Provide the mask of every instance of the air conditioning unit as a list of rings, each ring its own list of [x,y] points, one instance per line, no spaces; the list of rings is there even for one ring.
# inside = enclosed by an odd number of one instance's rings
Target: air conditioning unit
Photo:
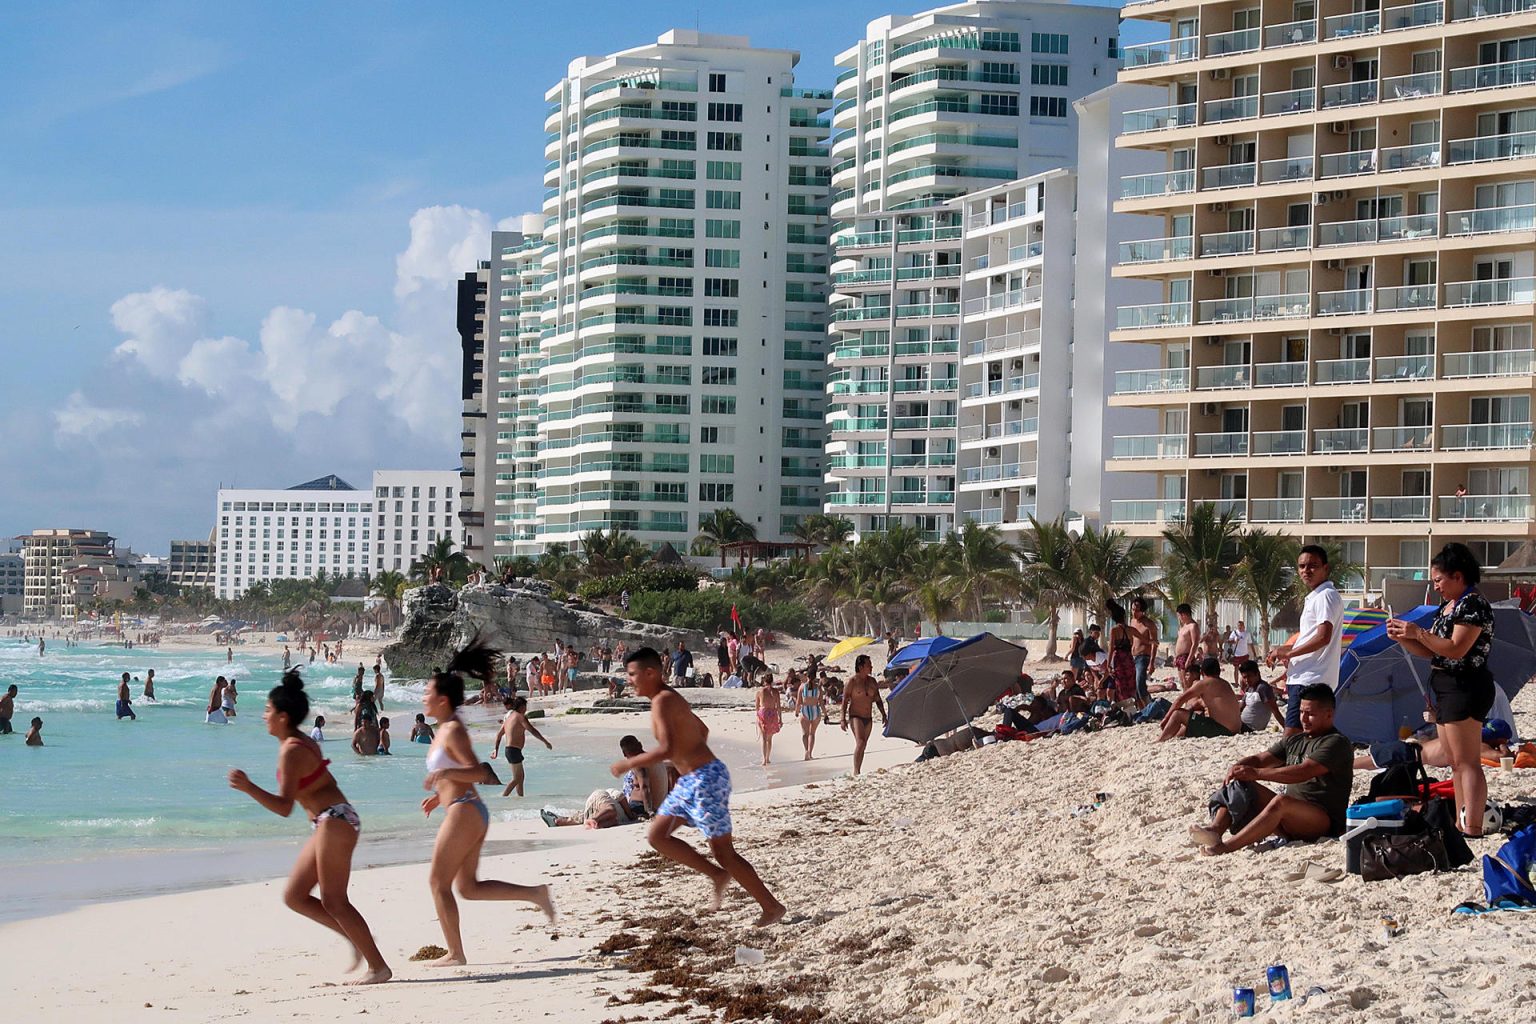
[[[1000,457],[1000,448],[996,447],[990,447],[985,450],[985,456],[988,458],[995,458]]]
[[[1346,54],[1338,54],[1333,57],[1332,66],[1335,70],[1345,71],[1351,68],[1353,61],[1353,56]]]
[[[1336,259],[1324,260],[1324,269],[1329,270],[1341,270],[1343,267],[1343,261]]]
[[[1018,409],[1022,408],[1022,402],[1019,400],[1014,400],[1009,402],[1009,409]]]
[[[1334,201],[1340,201],[1348,198],[1350,193],[1346,190],[1335,190],[1328,193],[1331,200]]]
[[[1331,134],[1343,136],[1349,134],[1349,127],[1348,122],[1334,122],[1330,126]]]
[[[1209,468],[1204,471],[1206,476],[1209,478],[1214,478],[1220,476],[1220,470]]]
[[[1209,212],[1219,213],[1226,211],[1226,203],[1222,202],[1210,203],[1207,208]]]
[[[1329,192],[1319,192],[1314,194],[1314,205],[1324,205],[1331,201]]]
[[[1218,146],[1225,146],[1229,145],[1231,141],[1231,137],[1227,135],[1218,135],[1213,138],[1213,142]]]
[[[990,491],[990,496],[994,498],[1000,498],[1002,495],[1002,491],[999,489],[994,489]]]
[[[1201,415],[1210,416],[1216,415],[1219,411],[1219,404],[1207,402],[1200,405],[1200,411]]]
[[[1329,465],[1326,470],[1332,475],[1337,475],[1343,472],[1343,467],[1335,465]]]
[[[1212,268],[1207,271],[1209,277],[1216,278],[1221,278],[1226,276],[1226,270],[1222,268]]]
[[[1226,68],[1217,68],[1210,70],[1209,75],[1210,79],[1214,81],[1221,81],[1229,79],[1231,75],[1230,69]]]

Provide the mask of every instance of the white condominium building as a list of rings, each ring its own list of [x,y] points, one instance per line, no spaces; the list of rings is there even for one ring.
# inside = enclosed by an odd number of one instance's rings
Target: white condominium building
[[[456,537],[458,471],[375,471],[372,490],[357,489],[333,474],[285,489],[220,489],[217,499],[215,595],[222,599],[238,598],[256,581],[312,578],[324,571],[329,577],[370,576],[386,570],[406,572],[419,555],[429,549],[440,536]]]
[[[1160,102],[1127,114],[1118,144],[1158,155],[1160,170],[1123,179],[1116,209],[1160,217],[1161,227],[1122,249],[1117,274],[1158,284],[1159,301],[1120,310],[1116,340],[1143,342],[1157,357],[1158,372],[1125,374],[1111,402],[1154,410],[1161,422],[1153,433],[1115,437],[1111,468],[1156,475],[1158,500],[1118,508],[1116,526],[1152,534],[1207,500],[1253,523],[1342,544],[1346,557],[1365,565],[1370,589],[1389,576],[1421,577],[1436,547],[1462,539],[1487,563],[1496,563],[1532,534],[1532,327],[1536,293],[1536,4],[1529,0],[1437,0],[1402,4],[1282,2],[1259,5],[1145,0],[1126,6],[1127,15],[1167,23],[1169,39],[1127,49],[1122,81],[1151,84],[1164,92]]]
[[[1076,100],[1112,84],[1117,61],[1118,10],[1060,3],[977,0],[910,16],[890,16],[870,23],[866,37],[839,56],[834,114],[832,215],[836,217],[832,370],[829,376],[827,510],[850,517],[859,533],[901,520],[936,538],[954,528],[961,365],[962,208],[951,201],[975,191],[1074,165],[1078,152]],[[998,409],[1016,423],[1039,418],[1038,403],[1021,389]],[[1003,378],[1028,376],[1027,361],[1040,353],[1021,350],[1007,354]],[[991,294],[990,274],[977,295]]]
[[[116,564],[116,546],[114,538],[105,532],[79,529],[37,529],[21,537],[23,566],[23,614],[29,618],[39,619],[71,617],[77,612],[76,598],[81,588],[76,576],[82,570],[93,572],[114,568]]]
[[[654,43],[608,56],[578,58],[548,95],[543,320],[536,347],[519,316],[516,339],[527,357],[498,388],[516,392],[514,421],[498,423],[497,473],[496,554],[540,550],[548,543],[574,544],[590,529],[619,527],[650,543],[686,544],[704,513],[732,507],[766,540],[781,539],[821,503],[829,168],[826,140],[830,94],[795,88],[795,51],[752,48],[747,39],[674,30]],[[492,293],[500,287],[501,267],[493,266]]]

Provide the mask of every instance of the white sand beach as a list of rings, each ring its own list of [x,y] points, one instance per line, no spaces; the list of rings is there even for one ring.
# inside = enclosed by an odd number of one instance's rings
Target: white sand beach
[[[760,1020],[849,1022],[1200,1021],[1229,1017],[1232,986],[1256,987],[1262,1016],[1323,1021],[1508,1021],[1536,991],[1536,915],[1452,916],[1453,905],[1482,894],[1478,868],[1372,884],[1304,878],[1343,866],[1343,846],[1333,840],[1205,859],[1186,843],[1186,826],[1204,815],[1204,797],[1233,759],[1268,744],[1264,736],[1155,744],[1151,726],[992,747],[915,765],[913,744],[876,738],[862,778],[850,780],[847,733],[823,728],[815,762],[798,761],[798,735],[780,733],[771,776],[744,764],[756,739],[746,694],[709,694],[743,703],[702,711],[741,785],[788,787],[742,795],[735,803],[737,843],[790,910],[789,923],[765,931],[750,928],[756,907],[734,889],[721,913],[704,915],[705,881],[650,854],[640,828],[593,831],[493,824],[481,875],[554,884],[562,918],[553,930],[522,904],[461,903],[470,967],[439,969],[406,960],[418,947],[441,942],[421,864],[369,869],[361,857],[351,890],[397,974],[394,983],[365,989],[336,987],[347,961],[340,942],[281,906],[281,880],[107,904],[0,927],[7,1021],[71,1021],[376,1019],[537,1021]],[[1536,772],[1489,771],[1491,800],[1536,799]],[[1275,962],[1289,966],[1295,1000],[1267,1008],[1263,970]],[[583,729],[645,732],[643,715],[583,716]],[[738,944],[763,951],[762,965],[736,966]],[[1536,707],[1529,689],[1515,703],[1522,725]],[[1396,916],[1404,931],[1386,940],[1378,920]],[[505,854],[506,840],[537,840],[539,847]],[[1100,809],[1074,815],[1101,791],[1109,797]],[[1503,838],[1475,843],[1477,853],[1492,852]],[[294,818],[295,850],[306,828]]]

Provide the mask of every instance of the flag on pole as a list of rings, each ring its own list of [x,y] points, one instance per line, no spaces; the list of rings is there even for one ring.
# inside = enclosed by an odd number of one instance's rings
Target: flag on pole
[[[731,614],[731,618],[737,633],[743,633],[744,631],[737,606],[733,603]]]

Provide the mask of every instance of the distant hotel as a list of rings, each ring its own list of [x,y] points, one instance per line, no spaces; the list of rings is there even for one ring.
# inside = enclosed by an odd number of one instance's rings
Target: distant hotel
[[[281,490],[220,489],[216,509],[216,597],[235,599],[256,582],[276,579],[311,578],[323,571],[330,577],[372,576],[387,570],[407,572],[413,562],[442,536],[457,540],[457,494],[460,473],[452,470],[436,471],[379,470],[374,473],[372,490],[358,490],[334,474]]]

